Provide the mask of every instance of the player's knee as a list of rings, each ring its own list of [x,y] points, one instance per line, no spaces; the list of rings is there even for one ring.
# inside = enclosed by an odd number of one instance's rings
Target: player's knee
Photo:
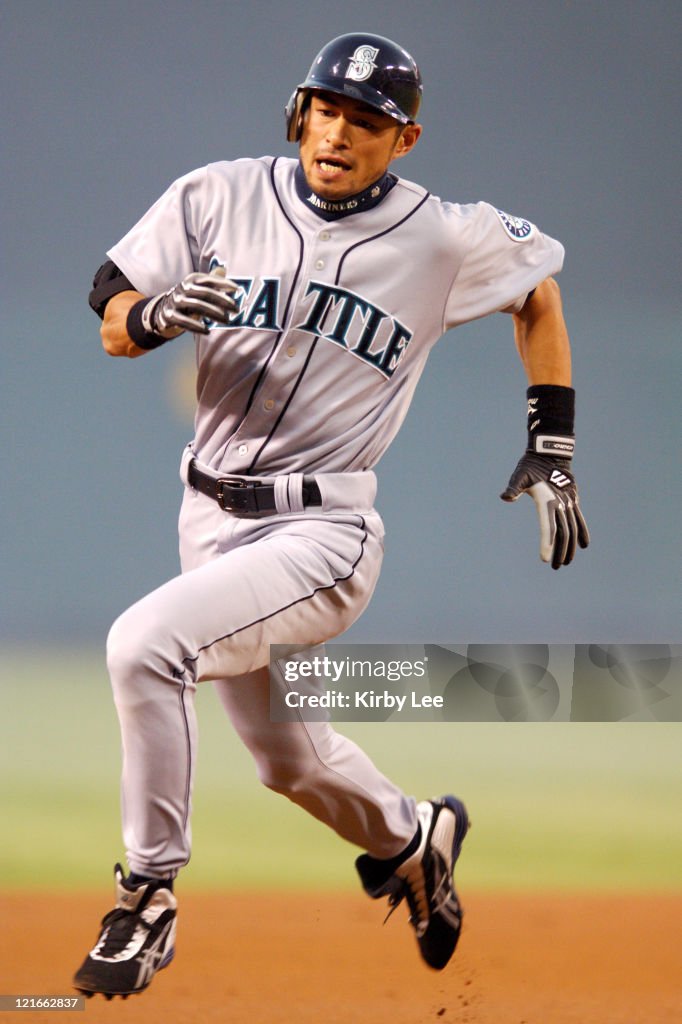
[[[114,623],[109,632],[106,649],[107,665],[115,694],[129,692],[139,686],[148,686],[150,673],[158,673],[159,666],[155,664],[154,651],[154,630],[148,621],[142,622],[128,611],[123,613]]]
[[[262,784],[274,792],[292,798],[309,788],[311,784],[310,773],[305,765],[288,760],[263,759],[257,764],[258,776]]]
[[[106,652],[107,667],[115,691],[135,676],[135,670],[139,663],[139,651],[126,622],[125,612],[112,626],[107,637]]]

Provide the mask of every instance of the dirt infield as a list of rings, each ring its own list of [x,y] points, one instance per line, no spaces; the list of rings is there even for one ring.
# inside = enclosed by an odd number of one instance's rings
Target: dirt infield
[[[455,959],[442,974],[421,965],[402,906],[383,928],[383,907],[360,894],[185,894],[181,896],[177,957],[143,995],[107,1003],[101,997],[88,1001],[84,1012],[24,1012],[32,1024],[62,1021],[132,1024],[227,1022],[231,1024],[550,1024],[667,1024],[682,1019],[682,989],[679,972],[682,931],[682,895],[632,896],[467,894],[465,928]],[[70,978],[96,933],[98,920],[108,908],[105,896],[26,895],[0,894],[1,994],[71,994]],[[5,1020],[18,1020],[20,1013],[9,1013]]]

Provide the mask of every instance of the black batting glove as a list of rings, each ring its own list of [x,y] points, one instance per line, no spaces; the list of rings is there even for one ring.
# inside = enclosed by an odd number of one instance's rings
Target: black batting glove
[[[167,292],[148,301],[141,311],[140,315],[142,328],[147,333],[165,339],[173,338],[186,330],[206,335],[209,330],[206,320],[228,325],[230,316],[239,309],[233,296],[239,287],[226,276],[224,267],[217,267],[210,273],[197,272],[191,273]]]
[[[528,408],[528,448],[518,463],[501,498],[508,502],[516,501],[522,493],[528,493],[535,503],[540,527],[540,558],[555,570],[572,562],[577,547],[586,548],[590,540],[589,532],[580,508],[577,487],[572,471],[571,459],[574,448],[574,424],[575,394],[572,388],[556,385],[531,385],[527,390]]]
[[[556,570],[572,561],[577,547],[587,548],[590,539],[588,529],[579,505],[577,486],[571,471],[571,460],[527,451],[520,459],[501,498],[508,502],[516,501],[521,494],[528,493],[535,503],[540,527],[540,557],[545,562],[551,562],[552,568]]]

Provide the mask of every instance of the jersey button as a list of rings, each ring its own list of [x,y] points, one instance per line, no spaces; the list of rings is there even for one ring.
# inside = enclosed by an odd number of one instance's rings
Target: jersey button
[[[323,230],[320,234],[319,238],[323,241],[328,241],[331,237],[331,233],[327,230]]]
[[[297,349],[293,346],[289,346],[287,349],[287,353],[288,357],[292,357],[295,356]]]
[[[319,270],[323,269],[325,265],[325,261],[321,259],[318,259],[315,263],[315,268]]]
[[[244,456],[248,454],[248,446],[245,444],[241,444],[238,449],[238,453],[240,456]]]
[[[269,399],[264,402],[264,409],[269,411],[273,409],[275,404],[273,400]]]

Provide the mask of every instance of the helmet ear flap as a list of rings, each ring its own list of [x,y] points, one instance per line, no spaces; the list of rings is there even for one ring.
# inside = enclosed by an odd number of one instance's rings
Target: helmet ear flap
[[[309,95],[309,90],[299,88],[294,91],[287,104],[285,110],[285,114],[287,130],[287,141],[292,142],[297,142],[301,138],[303,123],[303,116],[305,108]]]

